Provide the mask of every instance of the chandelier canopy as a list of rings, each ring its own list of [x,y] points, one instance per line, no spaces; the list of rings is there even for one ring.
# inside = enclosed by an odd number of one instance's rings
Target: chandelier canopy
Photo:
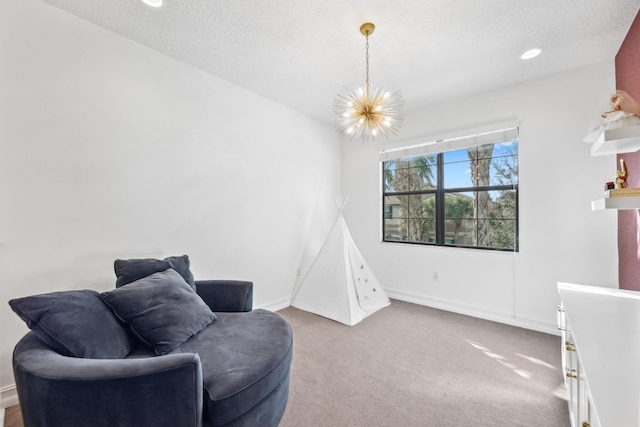
[[[366,78],[364,87],[359,87],[353,90],[338,94],[334,104],[334,112],[336,116],[336,125],[338,133],[351,139],[361,139],[365,141],[381,135],[388,138],[390,134],[396,134],[401,125],[403,117],[401,111],[404,104],[401,92],[396,89],[389,89],[369,84],[369,43],[368,39],[375,29],[375,25],[371,23],[365,23],[360,26],[360,31],[366,38]]]

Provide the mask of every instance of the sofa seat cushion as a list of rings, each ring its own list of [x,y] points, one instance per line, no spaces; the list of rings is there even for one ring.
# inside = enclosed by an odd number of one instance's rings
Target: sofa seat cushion
[[[205,392],[205,415],[208,419],[206,425],[219,426],[238,418],[262,401],[284,381],[288,381],[293,349],[293,341],[291,329],[287,322],[277,314],[266,310],[259,309],[250,312],[240,313],[217,313],[217,320],[178,348],[174,352],[189,352],[198,353],[202,361],[203,381]]]

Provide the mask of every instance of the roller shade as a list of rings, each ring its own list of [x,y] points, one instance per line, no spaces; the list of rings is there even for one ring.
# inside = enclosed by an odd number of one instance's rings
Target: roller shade
[[[498,143],[510,141],[518,139],[518,121],[512,121],[503,123],[445,135],[439,137],[421,138],[410,141],[406,141],[402,146],[386,148],[380,151],[379,158],[381,162],[405,158],[458,150],[488,144]]]

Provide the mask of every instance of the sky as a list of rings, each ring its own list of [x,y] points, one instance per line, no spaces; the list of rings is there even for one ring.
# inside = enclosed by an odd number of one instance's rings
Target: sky
[[[467,187],[472,185],[471,178],[470,164],[466,149],[444,152],[445,172],[444,170],[445,182],[445,187],[450,188]],[[517,149],[517,141],[494,145],[493,159],[507,155],[511,153],[515,144]],[[498,184],[493,177],[495,176],[495,171],[492,161],[491,178],[491,184]]]

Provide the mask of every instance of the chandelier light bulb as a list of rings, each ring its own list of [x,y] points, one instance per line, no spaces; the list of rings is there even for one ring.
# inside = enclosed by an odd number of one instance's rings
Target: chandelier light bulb
[[[360,138],[364,141],[383,134],[387,139],[391,133],[395,135],[401,124],[403,117],[401,112],[404,102],[400,91],[378,87],[369,83],[369,68],[368,37],[373,33],[375,26],[370,23],[365,23],[360,27],[360,31],[366,38],[366,76],[365,85],[338,95],[334,103],[334,112],[338,118],[336,125],[339,134],[351,137],[349,139]]]

